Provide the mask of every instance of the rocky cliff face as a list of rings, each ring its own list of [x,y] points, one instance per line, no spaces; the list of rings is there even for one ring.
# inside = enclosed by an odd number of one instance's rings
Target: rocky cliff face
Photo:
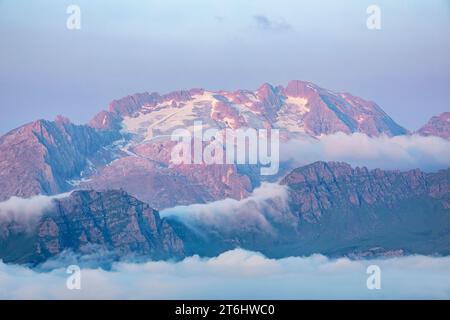
[[[450,192],[449,183],[450,170],[432,174],[427,174],[418,170],[413,170],[405,172],[395,171],[386,171],[378,169],[370,171],[364,167],[353,168],[345,163],[327,162],[318,162],[311,165],[296,169],[283,179],[282,184],[288,185],[292,191],[290,200],[295,206],[295,211],[303,219],[311,223],[317,223],[326,211],[334,207],[339,208],[340,206],[349,207],[375,206],[379,204],[392,205],[397,202],[421,196],[427,196],[443,200],[443,205],[448,206],[443,197]]]
[[[285,177],[281,183],[289,187],[289,199],[291,212],[298,217],[299,243],[295,250],[307,253],[315,251],[331,254],[339,254],[382,247],[388,249],[427,254],[437,253],[450,254],[450,169],[440,171],[436,173],[425,173],[418,170],[403,172],[397,171],[369,170],[365,168],[352,168],[348,164],[331,162],[318,162],[307,166],[298,168]]]
[[[73,188],[69,181],[91,174],[90,170],[94,163],[106,163],[111,161],[110,153],[102,148],[118,138],[118,133],[105,132],[100,133],[90,127],[74,125],[62,117],[58,117],[55,121],[38,120],[9,132],[0,138],[0,202],[12,196],[28,197],[39,194],[55,194],[69,190]]]
[[[280,257],[320,253],[331,256],[371,257],[376,256],[406,254],[450,254],[450,169],[440,171],[436,173],[425,173],[418,170],[403,172],[398,171],[370,170],[366,168],[353,168],[346,163],[326,162],[317,162],[310,165],[295,169],[282,180],[281,184],[287,187],[287,203],[275,195],[263,203],[248,201],[237,209],[238,216],[231,222],[225,219],[224,224],[210,224],[208,219],[194,221],[195,230],[202,230],[202,234],[206,241],[194,233],[184,232],[183,237],[188,252],[212,255],[237,247],[259,251],[271,257]],[[177,228],[177,218],[170,222]]]
[[[184,256],[184,244],[165,219],[161,219],[158,213],[148,205],[121,191],[110,191],[105,192],[87,191],[76,191],[66,198],[55,200],[52,209],[47,210],[38,220],[34,222],[31,228],[25,224],[12,221],[0,221],[0,258],[7,262],[34,263],[42,262],[67,250],[83,254],[101,251],[113,252],[119,259],[129,256],[143,256],[147,258],[158,259],[179,258]]]
[[[291,81],[286,88],[281,89],[285,103],[291,101],[299,103],[299,99],[304,99],[306,109],[301,120],[306,132],[314,136],[325,134],[329,134],[339,132],[351,133],[356,132],[361,132],[371,136],[377,136],[381,134],[385,134],[391,136],[406,134],[408,131],[396,123],[375,103],[352,95],[348,93],[336,93],[319,87],[311,83],[300,81]]]
[[[247,196],[252,191],[252,184],[247,176],[239,173],[235,165],[170,165],[170,151],[173,143],[164,143],[140,145],[132,149],[134,154],[116,160],[103,168],[99,168],[95,174],[91,175],[89,180],[80,184],[79,188],[90,188],[98,190],[103,190],[113,188],[122,188],[158,210],[179,205],[185,205],[197,203],[204,203],[226,198],[241,199]]]
[[[417,132],[418,133],[425,136],[437,136],[445,139],[450,140],[450,112],[445,112],[437,116],[432,117],[424,126],[420,128]]]

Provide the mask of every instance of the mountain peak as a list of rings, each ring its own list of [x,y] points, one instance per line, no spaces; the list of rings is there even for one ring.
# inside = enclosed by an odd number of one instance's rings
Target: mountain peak
[[[71,124],[71,123],[70,119],[62,115],[57,115],[54,120],[56,124],[66,125],[67,124]]]
[[[284,92],[287,96],[298,97],[303,96],[307,96],[314,92],[314,93],[317,92],[318,87],[310,82],[298,80],[292,80],[290,81],[289,81],[287,86],[284,91]]]
[[[273,92],[274,90],[274,86],[269,83],[265,82],[267,83],[263,83],[257,90],[257,92]]]
[[[184,256],[184,243],[165,219],[161,219],[159,213],[147,204],[138,200],[122,190],[109,190],[100,192],[91,190],[73,191],[69,196],[54,200],[56,204],[41,216],[32,231],[32,245],[23,247],[22,252],[7,252],[2,254],[2,249],[0,245],[0,257],[6,261],[37,264],[66,250],[71,250],[78,253],[86,253],[92,250],[112,250],[120,256],[133,255],[143,255],[156,259],[180,258]],[[13,242],[24,235],[20,225],[10,229],[0,221],[0,230],[8,230],[2,239],[3,243]]]
[[[444,112],[439,115],[434,116],[422,127],[417,131],[420,135],[427,136],[436,136],[440,137],[444,139],[450,140],[450,112]]]
[[[101,130],[107,130],[121,128],[129,128],[133,134],[141,135],[149,132],[149,126],[152,127],[151,133],[157,131],[165,135],[181,123],[200,121],[221,128],[230,126],[234,127],[279,128],[288,136],[304,133],[315,136],[340,132],[348,133],[363,132],[370,136],[385,134],[389,136],[407,134],[408,131],[396,123],[376,104],[350,94],[339,94],[306,81],[292,80],[284,87],[263,83],[256,91],[240,90],[232,92],[222,90],[216,91],[207,91],[203,89],[179,90],[164,95],[144,93],[136,94],[114,101],[110,105],[110,111],[102,111],[91,121],[90,125]],[[144,141],[154,137],[143,136]]]

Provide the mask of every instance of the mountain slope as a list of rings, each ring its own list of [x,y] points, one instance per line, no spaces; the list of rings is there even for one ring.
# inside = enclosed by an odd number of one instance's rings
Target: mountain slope
[[[195,254],[210,256],[238,247],[261,252],[270,257],[283,257],[319,253],[334,257],[344,256],[359,257],[399,254],[450,254],[450,169],[432,173],[424,173],[418,170],[403,172],[397,171],[369,170],[365,168],[353,168],[344,163],[327,162],[317,162],[294,170],[284,178],[281,184],[287,188],[287,198],[283,199],[273,193],[264,203],[256,199],[243,201],[237,208],[226,204],[221,213],[214,211],[220,204],[209,206],[210,216],[195,218],[196,214],[205,211],[199,206],[192,216],[169,216],[162,218],[151,207],[122,191],[76,191],[66,198],[54,200],[54,206],[49,209],[30,226],[16,221],[0,219],[0,258],[6,261],[25,263],[39,263],[68,249],[80,253],[111,251],[117,259],[131,256],[161,259],[179,258]]]
[[[426,124],[417,131],[420,135],[429,136],[437,136],[445,139],[450,140],[450,112],[445,112],[437,116],[432,117]]]
[[[282,184],[289,186],[289,200],[292,213],[298,216],[299,246],[290,250],[308,253],[318,251],[327,254],[347,254],[381,247],[386,250],[402,250],[410,253],[433,254],[450,254],[450,169],[440,171],[436,173],[425,173],[418,170],[403,172],[398,171],[370,170],[363,168],[353,168],[344,163],[331,163],[318,162],[295,170],[283,179]]]
[[[407,130],[398,125],[376,104],[347,93],[335,93],[308,82],[294,80],[285,87],[265,84],[255,91],[243,90],[233,91],[210,91],[199,89],[175,92],[164,95],[144,93],[126,97],[112,102],[108,111],[101,111],[89,124],[94,127],[103,130],[121,126],[128,132],[136,135],[139,140],[149,141],[157,136],[168,134],[180,125],[192,126],[194,121],[202,121],[206,127],[229,128],[251,127],[256,128],[279,128],[287,134],[304,133],[314,136],[339,132],[351,133],[360,132],[373,136],[384,134],[391,136],[406,134]]]
[[[115,254],[117,258],[121,258],[132,255],[140,256],[144,255],[148,258],[158,259],[179,258],[184,255],[184,248],[183,243],[175,233],[166,220],[160,218],[158,213],[147,205],[121,191],[107,191],[102,193],[94,191],[75,191],[69,196],[62,199],[54,200],[54,206],[48,210],[30,227],[26,224],[15,221],[0,219],[0,259],[6,262],[29,263],[37,264],[61,253],[65,250],[71,250],[77,253],[94,253],[104,251],[109,251]]]
[[[239,247],[262,252],[267,256],[276,258],[297,255],[308,255],[319,253],[334,257],[343,256],[359,257],[363,256],[401,254],[450,254],[450,169],[440,171],[436,173],[425,173],[418,170],[403,172],[398,171],[370,170],[364,168],[352,168],[349,164],[330,162],[318,162],[295,169],[282,180],[281,184],[288,188],[287,204],[282,198],[274,197],[262,203],[251,201],[244,203],[232,214],[212,219],[219,213],[210,212],[211,218],[187,220],[188,224],[195,230],[201,230],[201,236],[194,232],[179,231],[187,249],[188,254],[197,253],[214,256],[222,251]],[[186,218],[182,216],[169,217],[171,224],[181,229]],[[224,222],[218,224],[209,222],[217,219]]]
[[[253,176],[251,168],[234,165],[172,165],[170,161],[171,151],[174,144],[170,137],[174,130],[181,128],[193,131],[194,121],[201,121],[204,128],[233,129],[248,127],[257,129],[266,128],[280,128],[282,142],[300,135],[315,136],[340,132],[362,132],[372,136],[406,134],[406,130],[398,125],[374,103],[353,96],[347,93],[335,93],[304,81],[291,81],[286,87],[263,84],[258,90],[218,91],[195,89],[187,91],[178,91],[163,95],[156,93],[137,94],[110,102],[109,111],[102,111],[86,126],[77,126],[62,118],[52,121],[39,120],[16,129],[0,138],[0,201],[13,196],[27,197],[37,194],[55,194],[75,189],[97,189],[122,188],[158,209],[179,205],[208,202],[226,198],[243,199],[260,183],[261,176]]]
[[[116,133],[106,132],[100,133],[88,126],[79,126],[72,124],[66,119],[59,117],[55,122],[43,120],[38,120],[11,131],[0,138],[0,201],[7,199],[12,196],[28,197],[39,194],[57,194],[74,188],[69,182],[74,179],[80,179],[82,175],[88,176],[91,163],[103,163],[111,161],[108,152],[102,148],[120,136]]]
[[[98,169],[97,173],[93,174],[88,181],[81,183],[79,187],[98,190],[117,189],[121,188],[159,210],[179,205],[187,205],[197,203],[205,203],[226,198],[243,199],[251,192],[252,186],[248,177],[237,172],[236,165],[191,165],[171,166],[159,163],[147,157],[128,156],[117,160],[105,167]]]
[[[291,81],[286,87],[263,84],[258,90],[218,91],[211,91],[200,89],[173,92],[165,95],[143,93],[130,96],[111,102],[108,111],[102,111],[90,122],[91,126],[101,131],[121,128],[121,133],[127,138],[118,148],[128,156],[101,169],[80,187],[99,189],[105,189],[109,187],[123,188],[158,209],[162,209],[177,205],[183,205],[213,201],[230,197],[239,200],[247,196],[251,190],[259,184],[260,175],[255,177],[248,168],[231,165],[202,166],[194,165],[173,166],[170,162],[170,153],[174,144],[170,139],[171,134],[178,128],[187,129],[193,132],[194,122],[201,122],[204,130],[211,128],[223,130],[227,128],[236,129],[249,127],[257,129],[268,128],[280,128],[282,141],[298,136],[307,135],[318,136],[323,134],[363,132],[371,136],[407,134],[407,130],[399,126],[375,104],[346,93],[335,93],[307,82],[299,81]]]

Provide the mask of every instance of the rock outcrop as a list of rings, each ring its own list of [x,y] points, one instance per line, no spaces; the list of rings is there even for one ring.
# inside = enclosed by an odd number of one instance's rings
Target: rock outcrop
[[[128,256],[143,256],[149,259],[176,259],[184,256],[184,245],[182,241],[165,219],[161,219],[158,213],[148,205],[142,202],[120,190],[110,190],[105,192],[89,191],[74,191],[68,197],[61,199],[55,199],[52,208],[43,213],[32,226],[12,220],[0,220],[0,259],[6,262],[28,263],[37,264],[68,250],[75,253],[88,254],[99,251],[105,251],[113,253],[117,258],[124,258]]]
[[[54,121],[38,120],[13,130],[0,138],[0,201],[5,200],[12,196],[27,197],[39,194],[57,194],[71,189],[75,186],[70,184],[71,180],[77,180],[90,175],[95,164],[104,164],[111,161],[111,154],[103,147],[110,144],[121,135],[114,132],[98,132],[91,127],[74,125],[67,119],[59,117]]]

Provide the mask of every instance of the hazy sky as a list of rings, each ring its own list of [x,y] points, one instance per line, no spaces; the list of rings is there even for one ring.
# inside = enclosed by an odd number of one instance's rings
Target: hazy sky
[[[164,92],[195,87],[211,89],[255,89],[264,82],[284,85],[291,79],[307,80],[336,91],[347,91],[376,102],[399,123],[409,129],[417,129],[433,115],[450,109],[450,0],[413,1],[399,0],[323,0],[297,1],[279,0],[169,1],[107,1],[93,0],[49,1],[0,0],[0,134],[24,123],[39,118],[53,119],[57,114],[66,115],[77,123],[85,123],[112,100],[135,92],[152,91]],[[81,7],[81,30],[67,30],[66,25],[66,7],[75,3]],[[368,30],[366,26],[367,8],[372,3],[381,7],[381,30]]]

